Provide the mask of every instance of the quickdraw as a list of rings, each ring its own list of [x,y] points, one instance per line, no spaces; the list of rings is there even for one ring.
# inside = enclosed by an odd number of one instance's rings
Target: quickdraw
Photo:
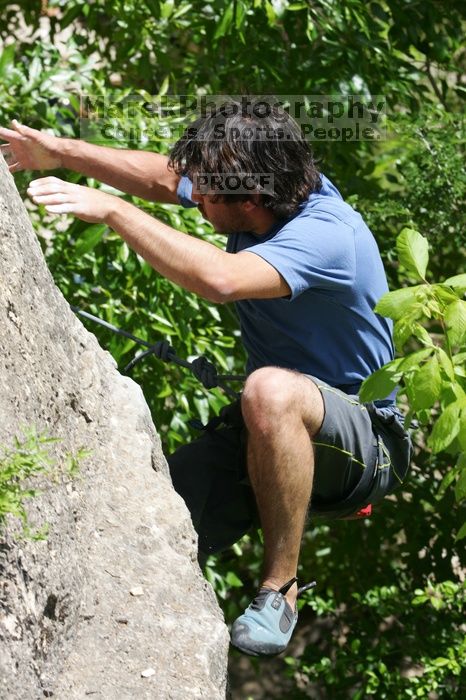
[[[75,306],[70,306],[73,312],[110,330],[116,334],[132,340],[137,344],[148,349],[136,355],[123,369],[124,374],[131,371],[137,363],[150,355],[154,355],[163,362],[171,362],[177,365],[190,370],[206,389],[211,389],[219,386],[228,395],[233,398],[238,398],[240,394],[229,387],[225,382],[232,381],[243,381],[247,378],[243,375],[227,374],[218,374],[216,367],[204,356],[200,356],[191,361],[184,360],[176,355],[174,349],[167,340],[163,340],[151,343],[142,339],[123,329],[119,328],[100,318]]]

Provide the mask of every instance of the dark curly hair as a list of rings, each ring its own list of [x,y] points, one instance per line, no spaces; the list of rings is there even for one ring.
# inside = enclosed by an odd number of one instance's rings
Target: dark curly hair
[[[235,100],[226,101],[213,108],[209,115],[200,117],[186,128],[182,136],[172,148],[169,159],[169,168],[180,175],[188,175],[191,179],[200,174],[236,174],[253,179],[257,184],[256,192],[260,193],[261,203],[279,219],[288,218],[296,212],[300,204],[308,198],[309,194],[321,190],[321,180],[308,142],[303,138],[300,127],[284,109],[265,97],[247,101],[247,106]],[[232,202],[251,198],[251,194],[229,194],[214,194],[214,201]],[[273,190],[262,192],[257,177],[258,172],[273,175]]]

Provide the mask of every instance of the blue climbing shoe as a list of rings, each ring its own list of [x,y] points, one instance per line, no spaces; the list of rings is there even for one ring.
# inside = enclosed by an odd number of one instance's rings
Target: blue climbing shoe
[[[292,610],[285,597],[286,593],[297,580],[293,578],[281,587],[278,591],[267,588],[261,588],[256,597],[241,616],[234,623],[231,630],[231,644],[244,653],[253,656],[272,656],[283,652],[286,648],[296,625],[298,617],[297,609]],[[303,593],[316,585],[315,581],[298,589],[298,597]]]

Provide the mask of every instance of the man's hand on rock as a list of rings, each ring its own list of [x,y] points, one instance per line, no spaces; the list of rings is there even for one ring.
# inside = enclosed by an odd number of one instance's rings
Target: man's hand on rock
[[[55,177],[46,177],[31,182],[28,189],[28,194],[35,203],[43,205],[48,212],[56,214],[71,214],[87,222],[96,223],[106,222],[108,216],[114,209],[119,200],[112,195],[90,188],[70,183]]]
[[[13,120],[11,129],[0,127],[0,138],[8,142],[0,145],[0,150],[8,164],[10,172],[14,173],[24,170],[47,170],[62,167],[60,148],[65,140],[42,132],[18,123],[17,121]]]

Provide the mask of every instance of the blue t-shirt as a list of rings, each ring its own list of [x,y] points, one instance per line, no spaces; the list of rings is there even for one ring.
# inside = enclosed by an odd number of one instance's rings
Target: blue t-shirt
[[[310,195],[292,218],[275,225],[265,234],[257,235],[247,232],[228,235],[227,252],[234,253],[245,251],[258,255],[274,267],[288,283],[292,294],[286,298],[241,300],[236,304],[241,326],[242,337],[248,356],[247,373],[264,366],[277,366],[296,370],[316,377],[351,394],[357,393],[362,380],[393,358],[392,322],[374,313],[374,305],[388,289],[385,273],[375,239],[359,214],[343,200],[337,189],[326,177],[322,175],[322,190]],[[179,202],[185,206],[195,206],[191,199],[192,184],[188,178],[182,177],[178,189]]]

